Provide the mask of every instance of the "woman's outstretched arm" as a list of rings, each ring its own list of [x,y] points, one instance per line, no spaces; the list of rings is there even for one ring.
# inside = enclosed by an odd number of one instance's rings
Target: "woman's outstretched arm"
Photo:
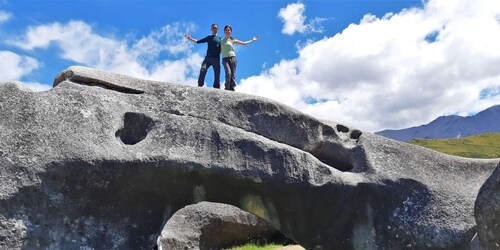
[[[236,38],[234,42],[236,44],[243,45],[247,45],[253,42],[258,40],[259,38],[260,37],[256,36],[254,37],[250,40],[245,42],[237,40]]]

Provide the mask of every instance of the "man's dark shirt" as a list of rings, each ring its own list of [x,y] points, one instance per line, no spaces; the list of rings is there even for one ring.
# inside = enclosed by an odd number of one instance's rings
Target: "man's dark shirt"
[[[221,39],[219,36],[215,35],[210,35],[196,42],[199,43],[206,43],[208,44],[207,53],[206,57],[220,58],[220,45]]]

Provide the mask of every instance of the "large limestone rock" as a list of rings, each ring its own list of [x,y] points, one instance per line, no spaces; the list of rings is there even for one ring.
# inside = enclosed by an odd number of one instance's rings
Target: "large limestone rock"
[[[480,244],[483,249],[500,249],[500,163],[491,176],[487,180],[480,189],[475,205],[475,217],[477,224],[478,237]]]
[[[430,248],[453,249],[468,247],[475,232],[473,209],[478,190],[497,165],[498,160],[477,160],[448,156],[416,146],[394,141],[339,124],[322,121],[270,100],[238,93],[142,80],[79,67],[71,67],[56,78],[53,90],[33,94],[16,83],[0,84],[0,240],[0,248],[21,249],[45,248],[54,249],[146,249],[153,246],[165,222],[179,209],[201,200],[231,204],[262,218],[275,228],[307,249],[373,249]]]
[[[224,249],[254,241],[258,241],[281,244],[287,242],[288,239],[262,219],[254,215],[233,206],[219,203],[201,202],[196,204],[187,206],[176,212],[168,221],[162,231],[160,236],[157,241],[159,250],[188,249]]]

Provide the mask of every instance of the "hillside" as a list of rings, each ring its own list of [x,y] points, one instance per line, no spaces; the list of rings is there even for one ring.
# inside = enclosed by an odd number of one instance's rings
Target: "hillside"
[[[422,146],[428,148],[444,153],[452,155],[474,158],[500,158],[500,133],[486,133],[457,139],[413,139],[409,141],[409,143]]]
[[[376,132],[376,134],[399,141],[407,142],[416,138],[434,139],[449,138],[460,138],[483,133],[500,132],[500,105],[495,105],[476,114],[476,115],[464,117],[455,115],[438,117],[438,118],[428,124],[399,130],[385,130]]]

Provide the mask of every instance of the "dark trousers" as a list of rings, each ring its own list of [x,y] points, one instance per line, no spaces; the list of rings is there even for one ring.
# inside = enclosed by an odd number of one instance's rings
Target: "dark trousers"
[[[220,58],[209,57],[205,57],[201,67],[199,76],[198,81],[198,86],[201,87],[204,85],[205,77],[207,73],[208,68],[210,68],[210,66],[213,66],[214,74],[214,83],[213,87],[216,88],[220,88]]]
[[[225,72],[225,89],[234,91],[234,87],[236,86],[236,75],[237,61],[236,57],[232,56],[234,57],[227,57],[222,60],[223,65]]]

